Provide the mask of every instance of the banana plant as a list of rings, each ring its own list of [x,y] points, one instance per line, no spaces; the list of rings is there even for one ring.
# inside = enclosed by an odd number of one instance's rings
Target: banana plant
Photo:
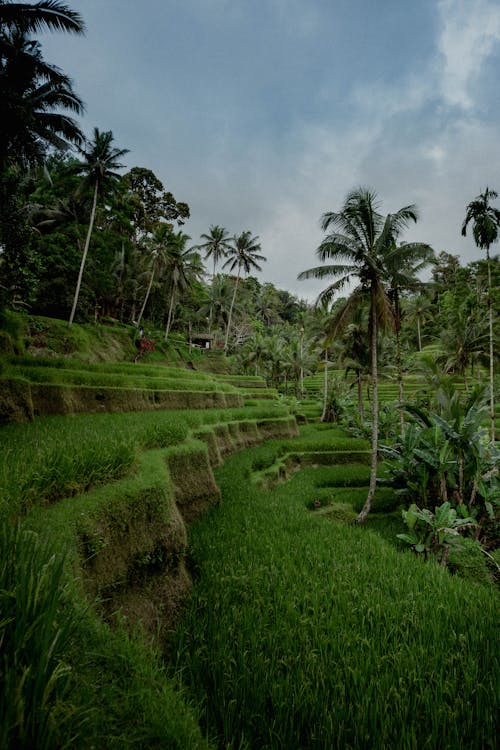
[[[450,501],[446,501],[442,505],[435,508],[433,512],[427,508],[421,509],[413,503],[408,510],[401,512],[409,533],[397,534],[398,538],[412,547],[415,552],[427,556],[431,554],[445,567],[450,550],[463,547],[463,538],[461,534],[464,530],[476,526],[475,520],[469,516],[464,516],[451,507]]]

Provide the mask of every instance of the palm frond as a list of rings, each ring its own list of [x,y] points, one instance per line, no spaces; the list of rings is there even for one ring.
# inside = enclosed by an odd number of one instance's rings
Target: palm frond
[[[9,28],[14,27],[24,32],[38,32],[46,30],[61,31],[76,33],[84,33],[85,27],[82,17],[67,5],[56,0],[44,0],[34,4],[5,2],[0,3],[0,25]]]

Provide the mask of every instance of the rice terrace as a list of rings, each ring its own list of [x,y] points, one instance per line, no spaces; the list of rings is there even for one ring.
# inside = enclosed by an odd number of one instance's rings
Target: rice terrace
[[[273,248],[248,229],[233,233],[218,223],[191,239],[191,206],[175,197],[150,168],[129,165],[128,149],[119,147],[112,132],[96,129],[86,138],[75,118],[84,108],[70,77],[43,56],[43,35],[80,37],[86,28],[81,14],[60,1],[0,2],[0,750],[118,749],[239,750],[496,750],[499,730],[500,435],[499,370],[500,260],[494,252],[500,236],[500,207],[496,190],[485,186],[463,204],[456,233],[470,239],[479,256],[472,261],[413,238],[421,213],[412,201],[389,205],[371,187],[355,186],[325,212],[319,207],[321,239],[302,250],[297,280],[320,284],[312,302],[259,277]]]

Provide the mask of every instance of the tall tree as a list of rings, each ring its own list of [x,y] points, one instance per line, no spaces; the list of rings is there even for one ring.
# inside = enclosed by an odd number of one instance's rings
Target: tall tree
[[[169,224],[161,223],[154,231],[149,244],[151,251],[151,271],[145,296],[136,322],[137,328],[139,328],[145,309],[149,299],[155,276],[168,266],[169,262],[170,244],[172,236],[172,230]]]
[[[366,333],[367,327],[368,309],[366,305],[360,305],[354,312],[343,334],[341,341],[342,348],[341,353],[341,360],[347,375],[350,371],[354,372],[357,394],[358,413],[361,421],[363,422],[365,417],[363,399],[363,378],[369,377],[370,369],[370,354],[366,344]]]
[[[422,351],[422,326],[428,319],[431,313],[432,307],[431,299],[424,293],[410,297],[406,305],[405,309],[407,320],[417,324],[417,339],[418,351]]]
[[[163,184],[151,170],[141,167],[134,167],[123,176],[123,183],[127,190],[129,202],[132,208],[133,223],[137,240],[151,234],[155,229],[159,222],[165,222],[169,223],[176,221],[178,225],[183,225],[190,214],[189,206],[185,203],[176,200],[171,192],[165,191]]]
[[[208,233],[201,234],[201,239],[206,241],[195,248],[203,251],[205,260],[212,259],[213,265],[213,271],[212,278],[214,278],[216,273],[216,268],[220,261],[226,257],[231,248],[231,240],[226,229],[218,225],[211,225]]]
[[[369,490],[365,504],[357,519],[358,524],[364,522],[370,510],[376,487],[378,438],[378,382],[377,346],[380,323],[393,315],[384,284],[387,270],[384,265],[385,258],[401,233],[411,221],[417,221],[418,215],[416,207],[411,205],[385,217],[380,213],[376,192],[361,187],[349,192],[341,211],[324,213],[321,223],[323,231],[331,230],[316,250],[320,261],[337,261],[304,271],[299,275],[299,279],[332,277],[336,279],[319,295],[319,300],[330,301],[334,295],[353,279],[358,277],[360,284],[350,296],[350,304],[344,310],[339,322],[347,322],[349,312],[368,296],[372,386],[372,420],[371,465]]]
[[[76,122],[68,113],[82,114],[83,104],[73,90],[71,80],[57,68],[45,62],[42,57],[40,44],[15,31],[1,36],[4,43],[0,51],[0,175],[9,164],[24,167],[43,162],[48,146],[60,149],[68,148],[69,144],[80,144],[83,140],[81,132]]]
[[[171,235],[166,250],[166,274],[170,291],[170,299],[165,334],[165,340],[167,340],[172,325],[175,305],[179,293],[189,288],[195,280],[199,278],[203,270],[200,256],[190,248],[186,248],[186,244],[191,237],[180,231]]]
[[[399,395],[399,405],[401,433],[404,434],[403,381],[401,343],[401,325],[402,321],[401,294],[405,291],[414,291],[422,288],[422,282],[418,275],[425,267],[431,263],[434,257],[434,252],[429,245],[421,243],[403,243],[398,246],[395,242],[384,257],[384,264],[386,268],[386,278],[388,286],[388,295],[393,306],[394,316],[394,325],[396,337],[396,361]]]
[[[82,102],[72,89],[71,81],[63,72],[43,59],[40,44],[29,36],[34,32],[48,30],[83,33],[84,25],[80,15],[58,0],[48,0],[34,4],[0,1],[0,175],[8,163],[36,163],[42,159],[46,145],[59,147],[82,142],[82,135],[74,120],[66,112],[82,113]]]
[[[119,163],[119,159],[128,153],[128,149],[118,149],[113,146],[113,135],[111,131],[100,132],[98,128],[94,128],[93,140],[88,144],[86,149],[80,148],[80,153],[83,158],[81,162],[73,167],[73,171],[84,176],[82,189],[93,188],[93,198],[87,234],[84,248],[69,322],[69,326],[72,326],[77,305],[84,268],[94,225],[98,195],[102,191],[118,181],[120,176],[113,170],[120,169],[123,165]]]
[[[224,350],[227,353],[229,334],[231,326],[231,320],[238,287],[239,282],[242,270],[247,275],[253,270],[262,270],[257,261],[266,261],[265,257],[259,254],[261,247],[258,241],[259,237],[252,237],[251,232],[247,230],[234,237],[228,253],[228,258],[222,268],[228,267],[231,272],[237,269],[237,273],[226,331]]]
[[[459,298],[450,292],[446,296],[444,303],[447,314],[443,320],[444,326],[441,332],[440,341],[442,355],[439,359],[444,363],[445,371],[463,375],[465,390],[468,391],[467,374],[468,365],[473,366],[475,360],[487,359],[488,339],[487,313],[480,307],[472,303],[471,298]]]
[[[211,225],[208,233],[201,234],[201,239],[206,241],[195,248],[204,251],[205,260],[212,258],[213,264],[212,287],[214,283],[216,274],[216,267],[221,260],[226,257],[231,248],[230,239],[226,229],[218,225]],[[213,318],[213,307],[210,305],[209,318],[209,333],[211,333],[212,322]]]
[[[493,444],[495,440],[495,416],[494,393],[494,357],[493,334],[493,310],[490,256],[489,252],[490,246],[498,240],[500,224],[500,209],[491,205],[491,201],[498,197],[497,192],[486,187],[485,191],[468,204],[465,219],[462,226],[462,235],[466,237],[467,227],[470,221],[473,225],[473,234],[476,245],[480,248],[486,250],[488,274],[488,298],[487,302],[489,322],[489,366],[490,414],[490,439]]]
[[[208,290],[209,304],[205,309],[205,314],[209,314],[210,308],[212,311],[212,322],[214,327],[225,331],[229,317],[229,311],[231,307],[233,292],[232,286],[228,277],[223,274],[217,274],[212,285]]]

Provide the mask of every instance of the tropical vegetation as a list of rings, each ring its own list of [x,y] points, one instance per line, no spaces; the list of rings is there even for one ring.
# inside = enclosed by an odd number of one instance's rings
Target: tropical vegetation
[[[150,168],[125,163],[133,144],[116,144],[112,130],[96,127],[86,136],[77,119],[84,107],[68,76],[44,57],[39,31],[83,34],[83,18],[60,0],[0,1],[0,596],[0,748],[315,748],[481,750],[496,747],[498,582],[500,578],[498,408],[500,261],[492,251],[499,238],[500,218],[496,191],[487,187],[465,207],[462,235],[470,229],[485,257],[465,265],[452,253],[404,237],[419,215],[415,204],[387,210],[371,187],[354,187],[339,208],[323,213],[317,264],[299,276],[326,282],[314,305],[261,278],[271,248],[249,228],[222,226],[218,217],[198,239],[189,226],[191,210]]]

